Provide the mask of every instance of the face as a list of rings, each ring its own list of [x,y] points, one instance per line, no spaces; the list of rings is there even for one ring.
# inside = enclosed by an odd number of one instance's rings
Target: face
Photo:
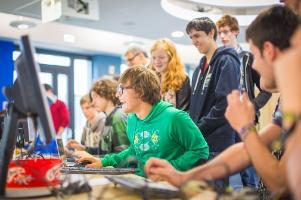
[[[301,36],[301,26],[299,26],[299,27],[295,32],[293,36],[290,41],[291,46],[294,47],[300,47],[301,45],[301,38],[300,40]]]
[[[138,94],[135,91],[130,85],[128,81],[127,83],[119,85],[117,91],[117,95],[121,103],[122,107],[122,111],[125,113],[137,113],[137,112],[139,109],[139,105],[141,101]]]
[[[194,29],[191,29],[189,33],[189,36],[191,40],[193,45],[197,48],[200,53],[205,54],[210,50],[212,39],[213,41],[213,37],[212,33],[209,33],[208,35],[203,31],[198,31]]]
[[[237,39],[236,38],[238,34],[238,32],[236,31],[231,31],[229,26],[223,26],[218,29],[218,34],[220,38],[222,43],[224,44],[222,45],[228,46],[235,47]]]
[[[170,60],[169,56],[163,48],[158,48],[152,52],[152,64],[157,72],[160,73],[161,73],[165,72],[168,66]]]
[[[84,115],[86,118],[86,119],[90,120],[93,119],[94,115],[95,117],[95,111],[91,103],[85,102],[87,103],[83,103],[81,106],[82,111]]]
[[[136,65],[140,65],[145,63],[142,63],[142,57],[141,59],[142,55],[141,55],[142,53],[141,52],[137,53],[128,52],[125,56],[125,59],[127,63],[128,67],[132,67]]]
[[[252,42],[253,41],[249,41],[250,47],[250,49],[253,54],[254,58],[252,67],[261,75],[260,84],[261,84],[261,88],[267,91],[271,91],[271,92],[275,91],[276,87],[275,77],[274,76],[273,63],[274,59],[270,56],[268,51],[270,51],[271,50],[267,48],[275,48],[273,47],[264,47],[263,52],[261,53],[258,47],[255,46]]]
[[[99,96],[98,94],[93,91],[91,93],[93,107],[99,112],[105,112],[106,106],[107,108],[108,100],[103,97]]]

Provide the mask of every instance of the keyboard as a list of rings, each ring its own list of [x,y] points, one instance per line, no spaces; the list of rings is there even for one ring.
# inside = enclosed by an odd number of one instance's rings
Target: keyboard
[[[106,175],[105,177],[112,182],[116,184],[119,184],[125,187],[138,192],[144,197],[159,197],[165,199],[170,198],[181,197],[181,193],[179,189],[169,184],[160,182],[154,182],[148,179],[137,176],[125,176],[119,175],[121,176],[116,176]]]
[[[131,174],[135,173],[135,168],[113,168],[109,167],[105,168],[95,168],[77,167],[72,166],[68,167],[62,167],[60,171],[61,173],[70,174],[95,174],[114,175],[127,174]]]

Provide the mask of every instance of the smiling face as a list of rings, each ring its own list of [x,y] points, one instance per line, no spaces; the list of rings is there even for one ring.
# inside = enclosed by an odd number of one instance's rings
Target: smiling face
[[[207,54],[209,51],[211,47],[212,43],[212,40],[214,43],[213,34],[215,34],[211,32],[207,35],[204,31],[198,31],[194,29],[191,29],[189,32],[189,36],[191,40],[193,45],[197,48],[199,52],[203,54]]]
[[[128,82],[124,84],[120,84],[117,94],[118,97],[120,101],[122,110],[125,113],[137,113],[139,110],[139,106],[141,102],[141,99],[139,98],[139,94],[131,87],[129,82]]]
[[[168,65],[170,61],[169,55],[167,53],[163,48],[160,47],[152,51],[152,64],[157,72],[159,73],[163,73],[167,70],[168,66]]]
[[[250,39],[249,43],[250,45],[250,49],[253,54],[254,58],[252,67],[261,75],[260,84],[261,84],[261,88],[267,91],[273,92],[277,89],[274,74],[273,63],[277,56],[275,46],[274,46],[269,42],[265,42],[262,53],[259,49],[259,48],[254,45]]]

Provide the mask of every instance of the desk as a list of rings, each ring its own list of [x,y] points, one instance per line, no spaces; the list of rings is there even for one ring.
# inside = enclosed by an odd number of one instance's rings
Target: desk
[[[104,183],[101,185],[96,185],[92,187],[92,191],[89,193],[83,193],[72,195],[67,195],[63,197],[63,199],[74,200],[141,200],[142,198],[140,194],[136,192],[130,190],[122,186],[118,185],[115,186],[113,183]],[[199,194],[189,199],[194,200],[200,199],[205,200],[214,200],[216,196],[213,192],[209,191],[206,191],[201,194]],[[90,182],[91,181],[102,180],[103,176],[101,175],[85,175],[86,179]],[[60,199],[60,198],[53,196],[48,196],[50,197],[34,198],[29,198],[27,199],[46,200],[56,200]],[[83,176],[81,175],[75,175],[78,176]],[[128,175],[131,176],[133,175]]]

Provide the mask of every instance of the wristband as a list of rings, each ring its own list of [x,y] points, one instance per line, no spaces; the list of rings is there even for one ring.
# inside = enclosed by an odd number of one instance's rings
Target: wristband
[[[255,132],[256,134],[257,130],[254,124],[254,123],[251,123],[241,128],[241,130],[239,132],[240,138],[241,136],[242,141],[245,141],[246,137],[250,134],[248,133]]]
[[[283,112],[282,117],[284,122],[285,121],[293,122],[297,121],[301,119],[301,114],[297,114],[292,112]]]
[[[283,115],[283,121],[285,121],[290,122],[290,126],[288,127],[283,128],[284,130],[285,135],[288,136],[294,131],[297,125],[297,124],[301,119],[301,114],[297,114],[290,112],[284,112]]]

